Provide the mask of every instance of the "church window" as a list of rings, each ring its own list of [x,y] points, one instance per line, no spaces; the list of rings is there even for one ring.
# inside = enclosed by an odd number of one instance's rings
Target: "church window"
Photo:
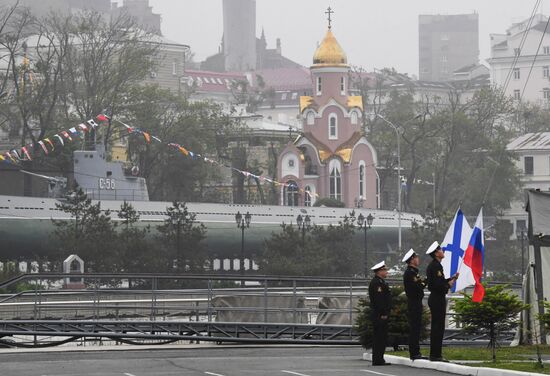
[[[338,160],[332,160],[329,166],[330,173],[329,182],[330,191],[329,193],[329,197],[340,201],[342,200],[342,191],[341,174],[340,170],[341,166]]]
[[[345,95],[345,77],[341,77],[340,83],[341,95]]]
[[[304,190],[304,206],[309,207],[312,205],[311,191],[311,187],[310,186],[306,186]]]
[[[321,77],[317,77],[317,94],[318,96],[322,95],[322,79]]]
[[[299,189],[297,183],[294,181],[288,181],[286,186],[285,189],[285,196],[284,194],[285,201],[285,205],[288,206],[298,206],[299,204]]]
[[[293,159],[289,159],[288,162],[288,166],[290,167],[294,167],[295,161]]]
[[[329,139],[334,140],[338,139],[338,133],[337,118],[336,114],[330,114],[329,117]]]
[[[307,117],[307,124],[310,125],[314,125],[314,113],[312,112],[308,112]]]
[[[365,197],[365,165],[363,161],[360,162],[359,171],[359,196],[364,199]]]
[[[357,111],[352,111],[351,114],[351,123],[353,124],[357,124],[358,122],[358,115]]]

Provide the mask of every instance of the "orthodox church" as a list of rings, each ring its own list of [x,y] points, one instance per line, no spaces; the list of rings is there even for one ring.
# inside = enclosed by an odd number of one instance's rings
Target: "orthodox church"
[[[347,62],[347,56],[333,35],[329,21],[329,25],[326,35],[313,56],[313,64],[310,68],[312,84],[312,96],[300,96],[300,109],[303,133],[294,141],[288,144],[278,156],[278,180],[286,184],[281,186],[281,205],[294,206],[312,206],[317,199],[328,197],[342,202],[348,207],[379,208],[379,181],[376,169],[377,161],[376,152],[363,133],[361,120],[363,109],[362,97],[349,95],[350,81],[350,67]]]

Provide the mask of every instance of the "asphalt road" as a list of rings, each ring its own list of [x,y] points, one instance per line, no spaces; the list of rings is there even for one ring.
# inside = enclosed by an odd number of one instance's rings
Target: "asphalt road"
[[[0,375],[5,376],[173,376],[370,376],[441,376],[442,372],[398,366],[373,367],[370,362],[362,360],[363,349],[356,347],[229,347],[220,346],[194,349],[156,349],[117,351],[40,352],[36,351],[21,353],[0,353]]]

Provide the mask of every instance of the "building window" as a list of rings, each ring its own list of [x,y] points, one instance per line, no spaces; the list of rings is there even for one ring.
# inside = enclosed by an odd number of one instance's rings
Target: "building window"
[[[307,117],[307,124],[310,125],[314,125],[314,116],[313,112],[308,112]]]
[[[335,140],[338,138],[337,119],[336,114],[333,114],[329,115],[329,139],[334,140]]]
[[[321,77],[317,77],[317,94],[318,96],[322,95],[322,79]]]
[[[358,122],[358,115],[357,111],[352,111],[351,116],[351,123],[353,124],[357,124]]]
[[[543,91],[543,96],[544,100],[549,101],[550,101],[550,88],[544,88]]]
[[[176,76],[178,72],[177,71],[177,60],[174,60],[172,64],[172,75]]]
[[[362,161],[361,164],[359,168],[359,194],[360,198],[365,198],[365,166]]]
[[[520,68],[514,68],[513,71],[513,78],[517,80],[520,79]]]
[[[546,55],[550,55],[550,46],[543,46],[543,54]]]
[[[521,98],[521,93],[519,89],[515,89],[517,90],[514,90],[514,99],[519,101]]]
[[[293,181],[288,181],[286,186],[285,189],[285,205],[288,206],[298,206],[299,204],[299,189],[297,183]]]
[[[330,170],[330,193],[329,197],[337,200],[342,201],[342,193],[341,180],[340,165],[335,160],[333,165]]]
[[[520,48],[514,48],[514,56],[519,56],[520,54]]]
[[[543,78],[548,78],[549,76],[549,71],[550,73],[549,66],[544,66],[542,67],[543,71]]]
[[[340,83],[341,95],[345,95],[345,77],[341,77]]]
[[[304,190],[304,206],[309,207],[312,205],[311,188],[310,186],[306,186]]]
[[[284,101],[287,99],[287,94],[285,91],[283,94],[282,92],[281,100]]]
[[[524,159],[524,174],[527,175],[533,175],[534,171],[534,163],[533,156],[525,156]]]

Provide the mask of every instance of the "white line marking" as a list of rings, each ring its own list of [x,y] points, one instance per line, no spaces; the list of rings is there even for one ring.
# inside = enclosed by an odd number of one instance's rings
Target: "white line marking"
[[[207,374],[213,376],[225,376],[220,374],[210,372],[206,372],[205,370],[205,374]]]
[[[124,373],[124,375],[129,376],[135,376],[135,375],[128,373]]]
[[[395,376],[397,375],[383,373],[367,370],[362,370],[360,371],[374,374],[384,376]]]
[[[308,375],[296,372],[284,370],[281,370],[281,372],[282,372],[298,376],[311,376],[309,375]]]

